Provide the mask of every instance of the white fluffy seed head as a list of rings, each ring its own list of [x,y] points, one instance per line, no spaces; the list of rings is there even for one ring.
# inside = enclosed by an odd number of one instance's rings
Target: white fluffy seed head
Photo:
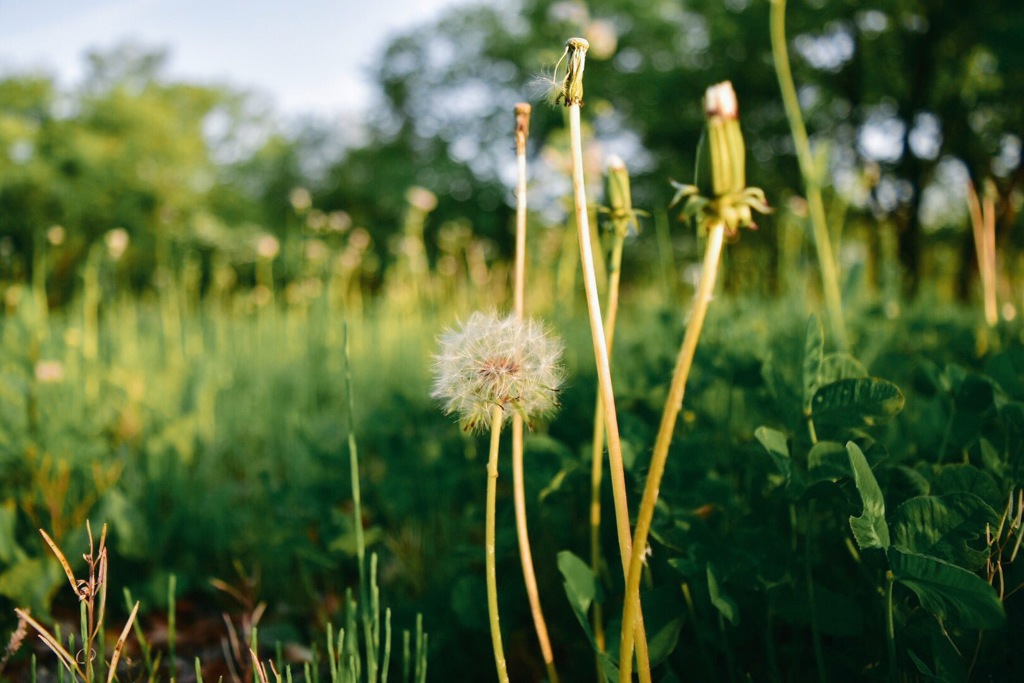
[[[432,397],[443,400],[446,414],[458,414],[463,428],[468,431],[488,429],[494,406],[501,407],[504,422],[515,413],[521,414],[526,421],[549,414],[558,406],[557,395],[565,377],[561,365],[562,346],[542,325],[531,320],[519,321],[515,316],[499,317],[493,313],[488,314],[476,312],[459,328],[447,331],[440,339],[440,349],[434,360],[435,374]]]

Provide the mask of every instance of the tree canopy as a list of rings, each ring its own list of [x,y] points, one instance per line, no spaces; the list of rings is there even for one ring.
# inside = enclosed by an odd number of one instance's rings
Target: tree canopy
[[[636,205],[662,211],[671,195],[668,179],[689,180],[701,124],[700,94],[708,84],[729,78],[739,95],[750,156],[750,177],[777,205],[803,192],[771,55],[767,1],[747,0],[631,3],[624,0],[526,0],[517,5],[459,7],[389,42],[374,69],[380,93],[358,135],[314,121],[285,126],[260,99],[234,89],[172,81],[165,74],[166,55],[130,45],[88,56],[89,73],[75,90],[61,90],[49,75],[9,75],[0,82],[0,272],[5,279],[27,276],[35,247],[55,224],[66,229],[65,282],[92,245],[113,228],[124,228],[135,245],[139,285],[144,286],[160,243],[196,242],[223,248],[253,233],[285,234],[303,226],[289,198],[294,188],[307,188],[318,211],[343,213],[350,224],[365,227],[382,255],[403,222],[408,187],[421,185],[439,197],[428,228],[428,241],[444,224],[460,219],[505,251],[510,247],[512,110],[515,101],[542,99],[566,37],[583,34],[591,42],[584,98],[597,171],[603,153],[617,152],[632,168]],[[965,179],[996,181],[1001,230],[1016,222],[1023,174],[1020,131],[1024,129],[1024,56],[1016,43],[1024,31],[1024,8],[1009,0],[994,0],[968,10],[951,2],[794,0],[787,9],[788,42],[802,108],[819,159],[822,184],[852,212],[896,226],[900,255],[912,283],[919,269],[923,234],[951,228],[969,248],[963,198]],[[561,108],[538,106],[530,129],[537,214],[556,222],[564,220],[564,122]]]

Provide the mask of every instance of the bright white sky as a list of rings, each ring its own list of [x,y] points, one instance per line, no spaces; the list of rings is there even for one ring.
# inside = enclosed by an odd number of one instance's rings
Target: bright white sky
[[[145,46],[170,48],[169,75],[201,82],[225,83],[270,95],[284,114],[354,114],[368,106],[373,91],[367,70],[390,36],[434,18],[445,8],[468,0],[0,0],[0,74],[39,68],[57,75],[62,85],[73,85],[83,76],[86,50],[110,48],[129,39]]]

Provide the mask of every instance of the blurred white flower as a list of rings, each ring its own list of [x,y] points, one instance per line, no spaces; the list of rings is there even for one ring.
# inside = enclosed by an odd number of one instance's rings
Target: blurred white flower
[[[272,235],[263,235],[258,240],[256,246],[256,250],[259,257],[266,259],[273,259],[279,252],[280,248],[280,244],[276,237]]]
[[[53,246],[60,246],[65,241],[66,235],[66,231],[64,227],[60,225],[53,225],[47,230],[46,235],[47,241]]]
[[[432,211],[436,208],[438,201],[437,195],[424,187],[414,186],[408,189],[406,193],[406,198],[410,205],[416,209],[424,213],[428,213]]]
[[[599,60],[609,59],[616,51],[618,43],[618,36],[614,22],[603,19],[596,19],[586,26],[584,33],[591,46],[587,55]]]
[[[328,213],[327,226],[328,230],[332,232],[342,233],[348,230],[352,224],[352,219],[348,213],[344,211],[339,210]]]
[[[312,204],[312,198],[310,192],[306,188],[300,187],[296,187],[291,190],[289,194],[289,201],[295,211],[301,213],[309,209]]]
[[[54,383],[62,381],[65,375],[63,364],[59,361],[53,360],[40,360],[35,367],[35,375],[37,380],[42,383]]]
[[[441,338],[441,349],[434,359],[435,375],[432,396],[443,400],[446,414],[458,413],[464,430],[488,429],[493,409],[496,405],[503,410],[503,420],[509,420],[514,412],[521,414],[526,420],[552,413],[558,404],[556,395],[564,380],[564,373],[560,364],[562,345],[539,324],[531,320],[520,321],[514,316],[501,317],[477,312],[460,328],[448,331]]]
[[[107,232],[104,238],[109,257],[113,260],[119,260],[125,252],[129,244],[130,239],[127,231],[123,228],[118,227]]]
[[[326,260],[330,254],[330,250],[322,240],[316,239],[307,240],[304,246],[305,256],[308,261],[315,263],[320,263]]]

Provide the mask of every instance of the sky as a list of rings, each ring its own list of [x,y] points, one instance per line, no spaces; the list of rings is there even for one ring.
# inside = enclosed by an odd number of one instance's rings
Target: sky
[[[54,73],[63,86],[72,86],[84,75],[86,51],[110,48],[127,41],[170,49],[169,76],[205,83],[227,84],[269,95],[283,114],[331,116],[363,113],[371,102],[374,91],[368,70],[391,36],[437,17],[447,7],[464,3],[468,0],[0,0],[0,74],[34,69]]]

